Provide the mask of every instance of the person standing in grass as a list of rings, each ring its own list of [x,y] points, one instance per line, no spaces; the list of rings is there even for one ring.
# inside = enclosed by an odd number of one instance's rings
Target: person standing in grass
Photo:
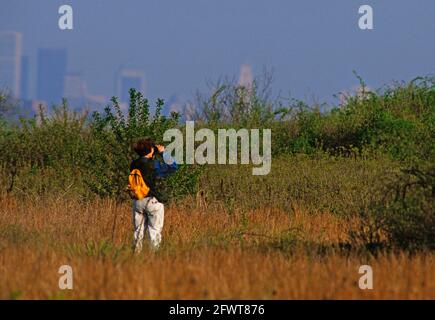
[[[130,194],[133,194],[133,211],[134,243],[134,251],[139,253],[142,249],[145,230],[146,232],[152,249],[158,249],[162,238],[161,234],[164,222],[164,204],[167,200],[163,190],[158,188],[158,180],[167,176],[177,170],[177,165],[174,159],[166,152],[164,145],[156,145],[152,139],[147,138],[139,140],[132,145],[135,152],[139,157],[130,163],[130,181],[129,188]],[[141,184],[141,188],[136,186]]]

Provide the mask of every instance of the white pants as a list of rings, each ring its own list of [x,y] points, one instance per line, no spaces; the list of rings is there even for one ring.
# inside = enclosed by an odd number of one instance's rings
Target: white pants
[[[155,198],[153,197],[147,197],[141,200],[133,200],[133,215],[134,237],[134,248],[135,252],[139,252],[142,250],[144,234],[145,229],[152,249],[158,249],[161,241],[161,236],[164,220],[164,205]]]

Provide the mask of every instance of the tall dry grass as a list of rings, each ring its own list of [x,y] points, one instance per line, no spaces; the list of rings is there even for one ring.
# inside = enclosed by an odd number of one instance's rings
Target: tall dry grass
[[[130,249],[132,233],[130,208],[128,204],[119,204],[109,200],[97,200],[87,203],[81,203],[73,199],[44,199],[38,202],[22,201],[3,195],[0,199],[0,298],[43,299],[79,298],[84,299],[161,299],[166,298],[197,299],[250,299],[338,299],[435,298],[435,255],[431,253],[408,254],[404,253],[381,253],[376,256],[341,249],[346,242],[349,229],[358,226],[359,221],[341,218],[328,212],[309,214],[297,207],[291,215],[279,210],[270,208],[247,212],[234,210],[231,214],[221,211],[189,206],[167,207],[162,249],[155,253],[145,250],[141,255],[133,255]],[[358,288],[358,267],[363,264],[371,264],[374,274],[374,290],[364,291]],[[58,288],[59,266],[69,264],[73,269],[74,289],[62,291]]]

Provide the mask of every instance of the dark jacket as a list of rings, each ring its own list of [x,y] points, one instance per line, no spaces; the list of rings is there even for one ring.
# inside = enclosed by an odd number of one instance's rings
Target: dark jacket
[[[175,161],[168,153],[164,152],[158,155],[151,159],[147,158],[143,156],[131,162],[130,167],[130,172],[134,169],[140,170],[142,176],[146,184],[150,189],[148,196],[155,197],[160,202],[167,202],[167,198],[164,191],[159,188],[159,179],[167,177],[171,173],[177,170],[178,167]]]

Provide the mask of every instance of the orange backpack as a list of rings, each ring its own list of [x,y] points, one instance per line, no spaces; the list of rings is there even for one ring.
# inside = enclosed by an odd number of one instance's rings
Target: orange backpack
[[[139,200],[145,198],[148,194],[150,190],[150,189],[146,184],[141,174],[140,170],[136,169],[134,169],[130,172],[129,179],[129,183],[127,187],[127,191],[132,199]]]

